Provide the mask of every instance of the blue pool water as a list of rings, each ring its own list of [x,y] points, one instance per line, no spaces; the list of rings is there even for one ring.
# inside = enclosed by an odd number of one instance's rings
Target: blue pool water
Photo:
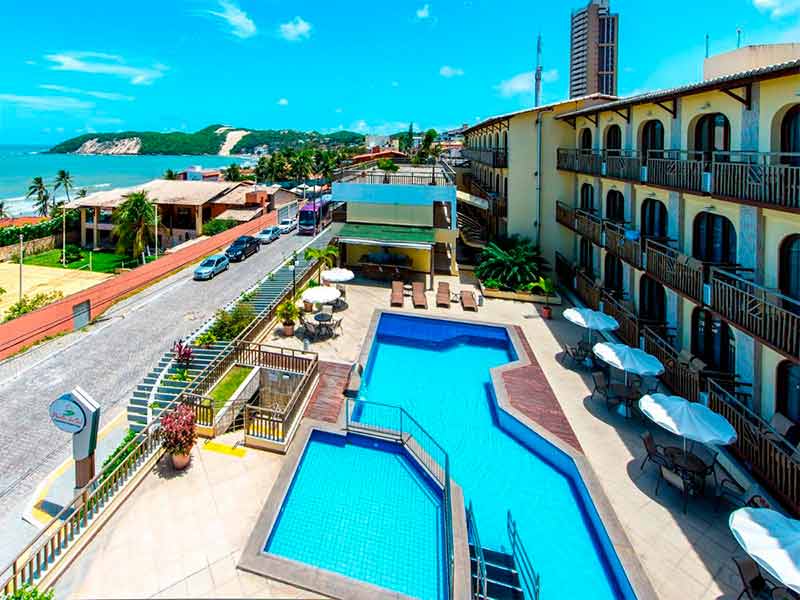
[[[425,600],[443,600],[446,596],[444,565],[442,501],[441,491],[398,446],[351,434],[346,437],[315,431],[308,443],[279,516],[265,547],[267,552],[305,563]]]
[[[565,456],[549,444],[543,456],[533,450],[543,446],[539,435],[535,441],[514,438],[498,426],[490,379],[490,369],[517,359],[504,328],[460,323],[391,314],[382,315],[372,347],[360,396],[362,400],[402,406],[449,452],[452,478],[463,488],[465,503],[472,501],[482,544],[491,549],[507,550],[506,511],[511,510],[533,565],[542,577],[543,597],[567,597],[585,600],[605,600],[634,597],[607,536],[575,472],[567,474],[553,465],[562,464]],[[367,403],[362,418],[370,419]]]

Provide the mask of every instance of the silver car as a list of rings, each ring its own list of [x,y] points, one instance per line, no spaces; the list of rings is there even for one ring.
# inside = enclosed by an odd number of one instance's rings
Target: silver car
[[[253,235],[263,244],[268,244],[275,240],[279,239],[281,234],[280,229],[276,226],[266,228],[257,234]]]

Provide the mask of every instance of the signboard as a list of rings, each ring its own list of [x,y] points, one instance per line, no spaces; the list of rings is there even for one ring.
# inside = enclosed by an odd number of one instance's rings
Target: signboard
[[[74,394],[70,392],[62,395],[54,400],[49,407],[49,415],[55,426],[66,433],[76,434],[82,431],[86,425],[86,416],[82,408]]]

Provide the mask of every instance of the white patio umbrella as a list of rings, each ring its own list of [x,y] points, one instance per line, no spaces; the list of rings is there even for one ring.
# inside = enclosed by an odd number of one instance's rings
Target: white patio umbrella
[[[683,438],[685,447],[687,439],[705,444],[726,445],[735,441],[737,437],[735,429],[723,416],[711,410],[703,404],[690,402],[682,397],[656,393],[643,396],[639,401],[639,407],[643,413],[655,423],[667,430]]]
[[[302,301],[314,304],[325,304],[333,302],[339,298],[341,294],[339,290],[335,288],[326,286],[311,287],[304,291],[302,295]]]
[[[605,331],[616,330],[619,326],[617,320],[611,316],[598,311],[586,308],[568,308],[563,313],[564,318],[573,323],[585,329],[599,331]]]
[[[352,280],[355,276],[351,270],[342,268],[332,268],[322,272],[322,279],[329,282],[338,283],[343,283]]]
[[[638,348],[634,348],[621,343],[598,343],[593,346],[593,352],[598,358],[607,364],[622,371],[642,376],[657,376],[664,372],[663,364],[654,356]]]
[[[729,521],[729,528],[739,544],[762,568],[788,588],[800,593],[800,521],[789,518],[774,510],[763,508],[741,508],[730,514]]]

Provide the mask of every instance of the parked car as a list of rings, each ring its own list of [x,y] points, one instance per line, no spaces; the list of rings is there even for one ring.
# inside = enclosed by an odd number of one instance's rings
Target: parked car
[[[260,232],[254,236],[263,244],[268,244],[280,237],[281,233],[280,229],[276,226],[272,226],[265,229]]]
[[[259,251],[261,242],[257,238],[250,236],[240,236],[226,249],[225,254],[231,261],[241,261],[253,254]]]
[[[296,229],[297,227],[297,221],[293,219],[282,219],[278,226],[281,234],[287,234]]]
[[[228,259],[225,255],[217,254],[208,257],[202,261],[198,267],[194,271],[194,280],[207,280],[211,279],[218,274],[228,269],[230,264]]]

